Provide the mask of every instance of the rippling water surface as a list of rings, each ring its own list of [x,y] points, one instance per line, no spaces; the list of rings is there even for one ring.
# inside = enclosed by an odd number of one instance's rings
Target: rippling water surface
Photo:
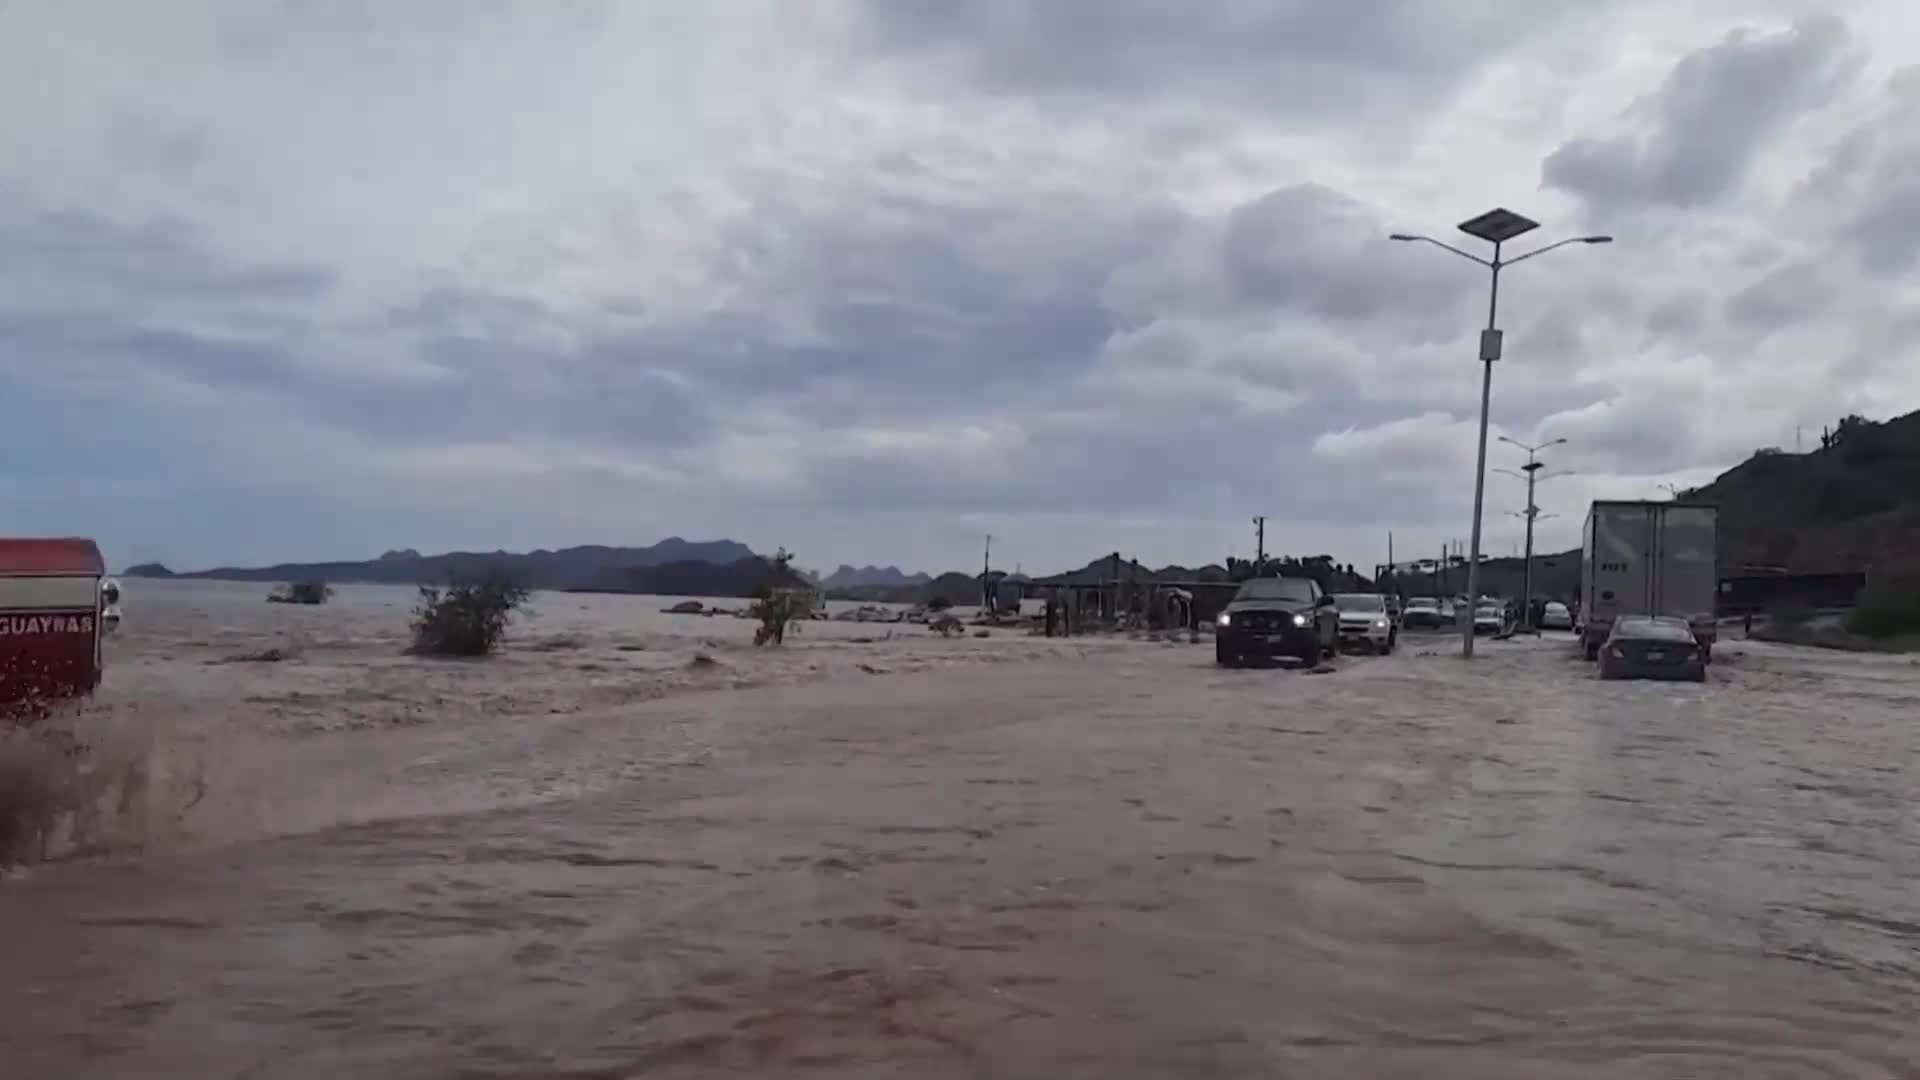
[[[52,865],[0,886],[0,1048],[19,1077],[1371,1076],[1440,1077],[1895,1077],[1920,1075],[1920,815],[1913,800],[1919,668],[1905,658],[1827,657],[1735,642],[1707,687],[1598,683],[1561,642],[1492,645],[1472,667],[1417,643],[1393,658],[1344,661],[1334,674],[1214,670],[1204,646],[821,638],[774,659],[729,641],[674,643],[623,627],[617,614],[578,617],[586,642],[542,651],[539,632],[462,683],[354,639],[266,671],[205,661],[234,642],[200,631],[125,645],[127,667],[173,687],[174,707],[308,688],[312,703],[235,703],[196,729],[304,813],[262,827],[208,759],[208,778],[237,820],[191,819],[173,843]],[[354,665],[393,672],[366,676],[414,723],[288,724],[306,708],[360,708],[354,686],[326,688]],[[690,648],[711,649],[722,676],[686,674]]]

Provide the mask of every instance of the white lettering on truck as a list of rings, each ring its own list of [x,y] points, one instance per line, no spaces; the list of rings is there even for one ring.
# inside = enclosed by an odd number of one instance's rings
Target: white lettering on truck
[[[43,615],[0,615],[0,637],[53,634],[93,634],[95,621],[92,615],[47,614]]]

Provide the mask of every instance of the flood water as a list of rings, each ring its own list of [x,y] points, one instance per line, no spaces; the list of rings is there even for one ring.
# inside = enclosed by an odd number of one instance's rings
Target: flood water
[[[1206,646],[1119,643],[1021,660],[1027,642],[918,640],[814,645],[775,680],[620,700],[581,691],[564,714],[463,711],[456,700],[431,722],[231,736],[240,756],[279,746],[277,783],[292,800],[375,790],[347,783],[356,756],[381,784],[414,783],[427,798],[341,826],[203,829],[179,846],[64,861],[0,885],[0,1054],[9,1077],[1124,1077],[1909,1077],[1920,1067],[1920,814],[1913,799],[1920,668],[1906,658],[1834,657],[1734,642],[1705,686],[1598,683],[1564,642],[1490,644],[1470,668],[1439,642],[1317,673],[1215,670]],[[512,680],[573,656],[525,651],[502,661]],[[262,720],[259,705],[218,720],[229,731]]]

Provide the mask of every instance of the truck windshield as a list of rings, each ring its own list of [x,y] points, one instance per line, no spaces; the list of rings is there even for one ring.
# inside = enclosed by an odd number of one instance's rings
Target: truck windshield
[[[1303,604],[1311,604],[1315,598],[1312,582],[1302,579],[1261,578],[1246,581],[1236,593],[1235,600],[1264,600]]]

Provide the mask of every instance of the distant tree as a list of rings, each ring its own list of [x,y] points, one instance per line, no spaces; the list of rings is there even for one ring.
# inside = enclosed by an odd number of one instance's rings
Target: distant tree
[[[944,595],[938,595],[930,599],[925,607],[931,612],[940,612],[948,610],[953,607],[953,601]]]

